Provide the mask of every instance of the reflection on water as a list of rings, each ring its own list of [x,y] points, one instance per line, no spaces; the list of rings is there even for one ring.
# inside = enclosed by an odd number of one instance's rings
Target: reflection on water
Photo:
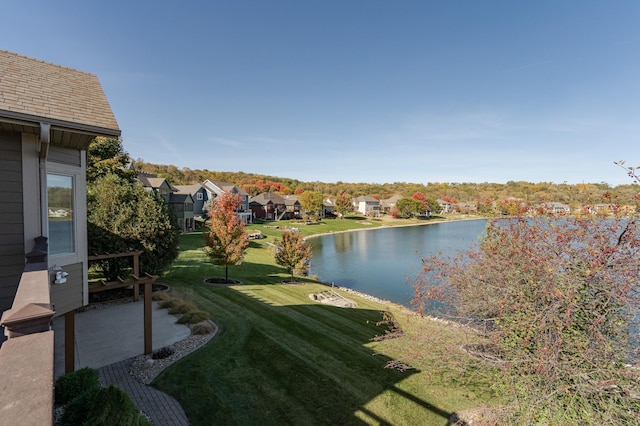
[[[468,249],[482,234],[486,225],[486,220],[475,220],[432,224],[421,226],[386,228],[364,231],[359,231],[321,236],[312,239],[313,252],[310,273],[318,276],[321,281],[347,287],[409,307],[413,292],[410,283],[420,271],[421,259],[426,256],[440,252],[453,255],[459,251]]]

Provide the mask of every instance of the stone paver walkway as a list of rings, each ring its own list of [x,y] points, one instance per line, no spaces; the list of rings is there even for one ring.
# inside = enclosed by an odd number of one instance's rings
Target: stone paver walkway
[[[186,414],[178,402],[172,397],[150,386],[145,385],[141,383],[129,374],[129,369],[133,359],[129,359],[120,362],[102,367],[98,369],[100,380],[103,386],[113,385],[125,391],[132,399],[136,406],[146,414],[151,420],[154,426],[188,426],[189,424]]]

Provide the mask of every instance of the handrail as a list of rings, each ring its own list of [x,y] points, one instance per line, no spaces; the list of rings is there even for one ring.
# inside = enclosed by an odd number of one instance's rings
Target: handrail
[[[53,423],[54,336],[54,332],[50,330],[51,320],[55,312],[51,304],[50,289],[50,279],[46,261],[46,239],[38,237],[34,250],[27,255],[27,263],[21,276],[11,309],[4,312],[0,321],[0,325],[5,326],[5,334],[9,339],[0,346],[0,370],[3,374],[0,384],[0,419],[12,419],[23,424],[45,425]]]

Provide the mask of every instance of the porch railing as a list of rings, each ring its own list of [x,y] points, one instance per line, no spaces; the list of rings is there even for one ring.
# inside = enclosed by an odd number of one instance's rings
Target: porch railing
[[[46,260],[46,238],[39,237],[36,241],[35,249],[27,255],[27,261],[11,308],[3,313],[0,323],[4,328],[7,339],[0,348],[0,369],[2,376],[0,383],[0,419],[9,419],[27,425],[51,425],[53,420],[54,350],[54,333],[50,328],[51,320],[55,312],[51,304],[48,267]]]

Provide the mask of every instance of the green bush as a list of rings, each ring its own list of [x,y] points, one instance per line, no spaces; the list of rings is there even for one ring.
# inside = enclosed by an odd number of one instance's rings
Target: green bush
[[[87,187],[88,250],[91,255],[126,252],[133,250],[141,250],[140,263],[140,273],[160,274],[177,256],[179,231],[175,215],[164,200],[158,196],[146,190],[139,184],[132,183],[113,174],[108,174],[99,178]],[[108,281],[116,281],[118,276],[126,276],[129,259],[110,259],[98,263]]]
[[[66,405],[64,412],[61,418],[61,426],[73,426],[86,424],[89,413],[94,407],[97,401],[98,395],[102,388],[98,387],[92,387],[79,394]]]
[[[61,420],[62,426],[88,425],[97,426],[118,426],[122,425],[135,426],[151,425],[146,419],[145,419],[126,393],[112,385],[107,388],[92,389],[83,393],[68,404],[63,415]]]
[[[199,310],[191,310],[183,315],[178,319],[177,323],[182,324],[194,324],[199,323],[205,321],[209,319],[209,314],[203,311]]]
[[[96,389],[100,388],[99,376],[96,370],[88,368],[84,368],[74,372],[66,374],[58,378],[55,383],[55,403],[61,405],[67,404],[82,393],[87,390],[95,388]]]

